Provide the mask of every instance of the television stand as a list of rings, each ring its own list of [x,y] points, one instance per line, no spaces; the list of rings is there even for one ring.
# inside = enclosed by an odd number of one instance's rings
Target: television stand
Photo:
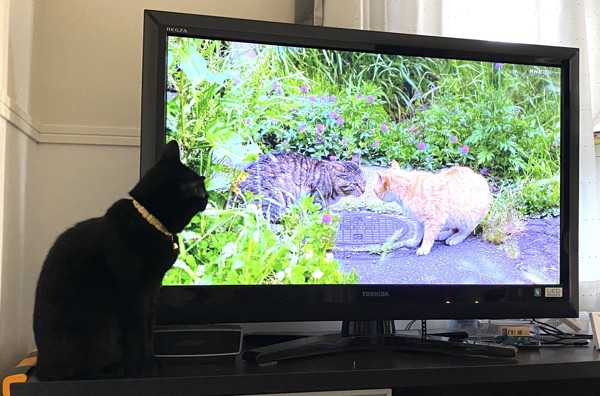
[[[506,346],[470,343],[459,341],[449,341],[400,335],[395,333],[395,328],[393,320],[380,320],[378,321],[344,321],[342,325],[342,332],[338,333],[307,337],[252,349],[245,351],[241,357],[245,360],[260,363],[266,363],[303,357],[307,357],[342,352],[380,349],[394,351],[417,352],[447,355],[474,356],[482,357],[511,359],[516,357],[517,349],[511,346]]]

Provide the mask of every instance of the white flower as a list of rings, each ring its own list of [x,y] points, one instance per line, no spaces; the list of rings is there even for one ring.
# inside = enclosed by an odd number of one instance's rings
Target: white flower
[[[260,239],[260,230],[261,229],[257,230],[253,233],[253,239],[255,243],[258,243]]]
[[[304,254],[306,259],[311,259],[314,255],[314,254],[313,250],[309,249],[307,249]]]
[[[205,266],[203,265],[199,265],[196,271],[196,275],[199,277],[200,277],[204,276],[205,272]]]
[[[280,271],[278,273],[277,271],[276,277],[278,280],[279,281],[283,281],[283,278],[284,280],[286,274],[284,273],[286,272]]]
[[[318,268],[312,273],[312,277],[315,279],[319,279],[325,274]]]
[[[177,259],[173,265],[173,267],[178,268],[185,269],[189,269],[189,267],[186,263],[179,259]]]
[[[288,253],[287,256],[287,257],[289,261],[289,268],[290,268],[297,264],[299,260],[299,258],[296,254],[292,253]]]
[[[185,240],[187,241],[192,239],[196,239],[198,238],[195,232],[191,231],[184,231],[181,233],[184,239]]]
[[[326,262],[330,262],[333,261],[334,257],[334,254],[330,252],[328,252],[327,254],[326,252],[325,258]]]
[[[229,257],[236,253],[237,249],[237,244],[236,244],[232,242],[228,242],[222,249],[222,252],[225,257]]]

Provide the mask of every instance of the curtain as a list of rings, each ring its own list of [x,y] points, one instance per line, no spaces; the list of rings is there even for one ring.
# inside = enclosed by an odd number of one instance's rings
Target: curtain
[[[321,0],[307,2],[323,14],[318,24],[328,26],[486,40],[573,47],[580,48],[580,238],[579,266],[581,306],[583,310],[600,309],[600,245],[598,241],[600,234],[600,189],[594,148],[593,131],[600,131],[600,2],[596,0],[506,0],[499,2],[472,0]]]

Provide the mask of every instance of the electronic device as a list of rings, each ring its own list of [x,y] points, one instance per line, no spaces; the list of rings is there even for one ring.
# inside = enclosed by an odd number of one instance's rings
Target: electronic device
[[[233,357],[240,353],[242,345],[242,328],[238,325],[181,325],[179,326],[157,326],[154,331],[153,338],[153,349],[155,356],[163,358],[194,358],[217,359],[229,357]]]
[[[158,325],[302,321],[384,321],[400,319],[478,319],[573,317],[578,314],[578,199],[579,72],[578,49],[309,26],[145,10],[142,89],[141,174],[154,164],[167,140],[178,139],[185,162],[207,177],[210,205],[180,236],[181,255],[164,279],[157,305]],[[373,170],[366,186],[395,159],[403,167],[437,171],[452,165],[465,165],[486,178],[494,197],[489,209],[503,214],[521,213],[526,237],[514,233],[505,244],[497,245],[472,236],[453,247],[437,241],[429,255],[416,255],[416,248],[393,248],[414,233],[414,223],[407,219],[400,205],[360,201],[364,196],[342,198],[341,206],[315,210],[306,199],[286,223],[272,225],[260,218],[260,206],[230,201],[230,195],[244,176],[243,168],[264,152],[293,151],[325,161],[350,160],[354,154],[361,153],[361,167]],[[527,237],[527,229],[550,230],[540,239]],[[382,324],[364,327],[376,331]]]

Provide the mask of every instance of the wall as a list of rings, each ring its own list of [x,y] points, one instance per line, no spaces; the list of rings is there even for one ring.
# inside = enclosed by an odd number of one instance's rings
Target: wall
[[[258,0],[243,2],[232,0],[181,0],[175,3],[167,0],[104,0],[97,2],[74,0],[0,0],[0,225],[0,376],[34,346],[31,327],[35,283],[46,252],[58,234],[75,222],[102,214],[111,202],[125,196],[138,178],[141,57],[143,9],[152,9],[288,22],[293,22],[293,0]]]
[[[29,105],[31,94],[31,67],[33,63],[32,47],[34,24],[33,0],[16,1],[12,0],[0,0],[0,196],[0,358],[0,373],[23,352],[31,347],[31,278],[35,276],[27,264],[27,244],[25,239],[28,234],[26,209],[29,199],[30,185],[27,181],[31,173],[30,160],[36,144],[29,136],[33,131],[30,124]]]

